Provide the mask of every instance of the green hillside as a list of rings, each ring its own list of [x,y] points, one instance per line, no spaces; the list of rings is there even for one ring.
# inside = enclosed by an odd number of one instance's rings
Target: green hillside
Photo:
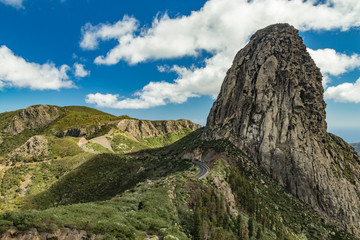
[[[49,168],[49,173],[58,173],[58,180],[48,179],[53,184],[44,183],[43,188],[48,189],[25,198],[25,210],[3,213],[0,217],[0,225],[3,232],[13,225],[22,231],[36,227],[39,231],[52,232],[64,227],[84,230],[101,238],[112,239],[143,239],[146,234],[165,239],[204,239],[208,236],[215,239],[355,239],[343,232],[338,232],[333,228],[325,224],[320,216],[281,187],[266,174],[254,166],[253,162],[239,150],[227,141],[200,141],[201,129],[166,147],[147,151],[148,153],[161,155],[164,157],[134,157],[112,154],[93,155],[84,160],[78,160],[77,167],[60,176],[64,169],[58,166],[56,170]],[[199,180],[194,177],[197,171],[189,161],[179,159],[175,156],[183,150],[191,151],[197,148],[205,152],[212,149],[221,154],[212,163],[211,173],[204,180]],[[229,206],[229,190],[235,199],[233,206]],[[240,214],[235,216],[233,208]]]
[[[127,118],[127,116],[118,117],[85,107],[64,107],[59,109],[60,115],[42,128],[26,129],[17,134],[1,131],[0,184],[0,233],[4,233],[11,227],[16,227],[20,232],[35,228],[40,232],[59,233],[59,229],[67,228],[81,230],[85,230],[89,237],[94,235],[98,239],[164,239],[168,240],[183,239],[224,239],[277,239],[284,240],[356,239],[349,235],[325,224],[325,220],[314,211],[280,186],[267,174],[256,166],[252,159],[226,140],[202,141],[201,137],[203,129],[193,131],[187,128],[160,135],[142,138],[116,129],[116,120]],[[83,146],[79,146],[79,137],[67,136],[59,137],[58,133],[77,128],[81,128],[89,132],[87,138],[102,136],[111,146],[115,153],[97,143],[95,137]],[[186,153],[195,156],[207,156],[206,161],[211,170],[207,176],[200,180],[195,177],[198,171],[191,161],[179,158]],[[6,129],[7,125],[20,111],[0,114],[2,129]],[[39,140],[43,141],[43,145],[39,145]],[[92,149],[93,153],[85,151]]]

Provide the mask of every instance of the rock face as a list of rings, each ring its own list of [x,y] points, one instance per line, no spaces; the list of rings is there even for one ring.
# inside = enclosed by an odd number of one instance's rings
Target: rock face
[[[101,126],[99,125],[97,126],[93,126],[89,128],[84,128],[86,127],[80,128],[82,127],[70,128],[65,130],[57,133],[56,134],[57,137],[64,137],[68,136],[75,137],[86,137],[92,134],[93,134],[100,129],[101,129]]]
[[[45,105],[39,105],[37,106],[32,106],[22,110],[16,115],[13,118],[5,129],[5,131],[11,133],[15,135],[20,133],[26,129],[32,129],[44,127],[56,119],[60,116],[60,112],[58,107],[51,106]]]
[[[336,136],[327,133],[327,125],[325,119],[325,109],[326,105],[323,99],[322,75],[308,53],[304,44],[296,29],[288,24],[276,24],[258,31],[253,35],[249,43],[237,53],[232,66],[228,71],[218,97],[213,106],[208,117],[204,139],[220,139],[225,138],[244,151],[279,182],[301,200],[307,203],[323,215],[327,221],[359,236],[360,230],[360,160],[353,148]]]
[[[188,120],[174,120],[154,121],[144,120],[128,119],[124,119],[117,122],[117,127],[120,131],[124,131],[128,132],[131,136],[144,138],[162,135],[172,132],[179,131],[185,128],[188,128],[192,130],[195,130],[201,127],[201,125],[192,122]]]
[[[28,141],[18,148],[9,154],[10,159],[11,158],[17,157],[26,158],[39,157],[48,155],[48,141],[46,137],[42,136],[33,136],[35,137],[31,137]]]

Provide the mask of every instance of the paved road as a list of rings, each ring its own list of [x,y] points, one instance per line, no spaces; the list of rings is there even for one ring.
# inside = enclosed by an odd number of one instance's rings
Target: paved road
[[[198,166],[199,168],[199,172],[195,177],[199,179],[201,179],[205,177],[209,172],[210,170],[208,166],[204,163],[198,161],[194,161],[194,164]]]

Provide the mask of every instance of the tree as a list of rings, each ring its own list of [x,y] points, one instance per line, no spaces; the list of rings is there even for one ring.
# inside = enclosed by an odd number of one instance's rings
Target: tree
[[[237,235],[239,240],[242,239],[243,233],[243,222],[240,212],[237,217],[236,224],[236,229]]]
[[[248,221],[248,227],[249,235],[249,239],[251,239],[254,235],[254,221],[253,217],[250,217]]]
[[[262,237],[262,231],[260,227],[257,229],[256,239],[261,239]]]
[[[200,240],[201,238],[201,227],[202,223],[201,218],[201,213],[199,209],[200,208],[196,208],[195,212],[194,213],[194,226],[192,234],[193,235],[193,239],[196,240]]]

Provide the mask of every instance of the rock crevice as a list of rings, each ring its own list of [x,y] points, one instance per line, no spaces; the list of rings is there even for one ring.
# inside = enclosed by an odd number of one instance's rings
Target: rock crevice
[[[145,138],[157,136],[162,135],[173,132],[179,131],[186,128],[193,130],[200,129],[201,125],[192,122],[188,120],[174,120],[154,121],[146,120],[128,119],[124,119],[117,122],[116,126],[120,131],[124,131],[128,133],[132,136],[136,138],[136,137]]]
[[[324,216],[327,221],[359,236],[360,230],[360,172],[359,157],[351,147],[341,139],[333,135],[327,133],[326,115],[325,110],[326,105],[323,99],[322,75],[307,51],[302,39],[295,28],[287,24],[276,24],[258,31],[253,35],[249,43],[237,53],[232,66],[228,71],[218,97],[213,106],[208,117],[206,129],[203,135],[203,139],[228,139],[235,145],[244,151],[252,158],[281,184],[300,199],[310,205]]]

